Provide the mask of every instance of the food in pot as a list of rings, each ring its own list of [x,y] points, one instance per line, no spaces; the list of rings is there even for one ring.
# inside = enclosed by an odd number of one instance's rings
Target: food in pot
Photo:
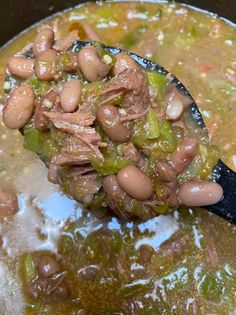
[[[189,107],[193,102],[191,97],[183,93],[171,76],[159,73],[153,69],[146,70],[136,63],[128,53],[123,52],[113,55],[98,43],[80,47],[75,38],[69,34],[62,41],[72,38],[65,47],[58,47],[53,29],[47,28],[40,29],[32,44],[32,50],[13,56],[8,64],[6,83],[17,79],[17,84],[8,92],[3,113],[3,121],[8,128],[21,129],[24,135],[26,147],[35,152],[45,161],[49,168],[48,179],[54,183],[59,183],[65,192],[88,208],[110,208],[122,219],[134,216],[146,219],[173,209],[177,209],[181,203],[190,206],[202,206],[216,203],[223,197],[223,191],[219,184],[210,182],[211,171],[217,159],[206,160],[201,154],[203,148],[208,156],[210,151],[217,157],[217,148],[209,145],[207,135],[203,138],[201,128],[196,126],[193,133],[189,126],[194,124],[189,113]],[[208,168],[202,177],[201,168],[204,162],[208,162]],[[45,141],[49,143],[48,147],[44,148]],[[37,90],[45,84],[45,89]],[[184,176],[189,172],[188,179]]]

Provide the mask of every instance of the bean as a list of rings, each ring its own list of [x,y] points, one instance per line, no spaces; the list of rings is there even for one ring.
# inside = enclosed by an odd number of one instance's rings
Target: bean
[[[79,39],[78,34],[78,30],[72,30],[67,36],[62,39],[57,41],[54,46],[53,48],[59,51],[65,51],[69,49],[72,45],[73,43]]]
[[[130,129],[127,128],[120,122],[119,113],[118,109],[115,106],[111,105],[101,105],[98,109],[96,113],[96,117],[99,124],[101,128],[108,136],[112,141],[123,143],[123,142],[127,142],[130,137]]]
[[[166,111],[166,116],[168,120],[176,121],[179,120],[183,113],[184,109],[183,103],[179,100],[173,100],[169,102]]]
[[[38,79],[48,81],[48,80],[52,80],[56,71],[57,59],[57,54],[55,50],[49,49],[38,54],[35,61],[35,73]]]
[[[51,90],[45,95],[41,98],[39,102],[36,106],[34,113],[34,123],[36,128],[43,131],[49,129],[49,127],[50,123],[49,118],[44,115],[44,112],[48,112],[53,109],[55,108],[56,100],[57,102],[58,95],[55,91]]]
[[[41,29],[36,36],[36,37],[33,44],[33,51],[35,55],[35,56],[41,53],[42,52],[52,48],[54,40],[54,33],[53,29],[49,27],[44,27],[46,28]]]
[[[191,162],[195,156],[197,152],[198,147],[198,143],[197,139],[193,138],[186,138],[175,152],[172,153],[171,157],[171,161],[176,172],[179,174],[184,171]]]
[[[136,167],[132,165],[129,165],[124,168],[118,172],[117,177],[117,179],[118,183],[123,190],[129,195],[133,198],[139,200],[145,200],[149,199],[152,195],[153,191],[153,185],[151,180],[146,174],[141,171]]]
[[[78,59],[81,70],[86,79],[91,82],[95,82],[104,79],[107,75],[110,69],[110,68],[106,63],[102,61],[95,47],[91,46],[87,46],[83,48],[82,48],[79,53],[78,55]]]
[[[17,88],[11,93],[9,98],[3,111],[3,121],[6,126],[11,129],[19,129],[23,127],[29,120],[31,118],[34,107],[35,101],[35,95],[33,90],[31,86],[27,85],[22,85]]]
[[[67,82],[66,82],[60,94],[60,98],[61,106],[65,112],[73,112],[77,107],[79,103],[81,95],[81,90],[80,81],[78,80],[72,80]]]
[[[17,198],[15,195],[7,191],[5,191],[0,188],[0,217],[4,217],[9,216],[14,214],[19,210]]]
[[[23,56],[13,56],[15,57],[11,57],[8,61],[8,68],[12,74],[24,80],[27,79],[33,75],[34,71],[34,59],[30,59]]]
[[[166,161],[158,161],[155,165],[155,167],[162,180],[165,182],[170,182],[175,181],[176,177],[176,173],[172,165]]]
[[[184,109],[189,106],[193,102],[189,95],[185,95],[179,91],[175,85],[173,85],[171,89],[166,93],[165,98],[168,104],[169,103],[178,103],[180,102],[182,104],[183,108]]]
[[[38,268],[39,273],[42,277],[47,278],[56,273],[61,269],[60,265],[56,258],[52,255],[46,254],[48,255],[45,255],[41,256],[37,265],[37,270]]]
[[[114,75],[116,75],[126,69],[130,68],[134,68],[138,70],[139,70],[139,68],[136,62],[126,53],[119,53],[115,56],[116,58],[116,62],[114,66],[113,71]]]
[[[91,265],[87,266],[79,270],[78,275],[79,278],[83,280],[94,280],[100,272],[100,268],[99,270],[98,266],[94,265]]]
[[[77,54],[72,52],[65,52],[66,56],[65,58],[67,59],[66,62],[63,63],[63,70],[66,72],[76,72],[78,68],[78,61]]]
[[[208,181],[202,181],[192,180],[186,182],[181,185],[178,192],[178,196],[181,203],[187,206],[205,206],[214,204],[218,202],[219,202],[223,195],[223,190],[221,186],[217,183],[212,182]]]
[[[69,298],[71,294],[70,289],[66,281],[64,280],[56,289],[54,293],[57,297],[65,299],[68,299]]]
[[[48,174],[48,181],[54,184],[57,184],[58,182],[58,166],[51,162],[49,165]]]
[[[150,246],[145,244],[143,245],[141,245],[139,249],[139,260],[141,264],[146,264],[150,262],[154,254],[154,251],[153,247]]]

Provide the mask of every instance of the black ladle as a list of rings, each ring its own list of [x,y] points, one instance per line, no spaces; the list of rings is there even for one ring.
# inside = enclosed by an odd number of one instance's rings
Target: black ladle
[[[209,206],[202,207],[205,208],[209,211],[222,217],[228,221],[232,223],[236,224],[236,173],[229,168],[219,159],[212,172],[212,180],[220,184],[223,188],[224,194],[221,200],[216,204]],[[187,95],[192,99],[192,104],[188,108],[189,113],[192,118],[196,124],[196,128],[200,128],[204,132],[207,137],[208,135],[207,129],[202,116],[194,100],[188,91],[185,87],[175,76],[171,75],[172,81],[177,87],[182,94]],[[150,61],[133,53],[117,48],[109,46],[103,45],[101,47],[107,50],[114,55],[121,52],[126,52],[134,60],[141,66],[147,70],[151,71],[155,71],[163,75],[170,75],[168,71],[161,66]],[[95,44],[91,42],[76,41],[72,47],[72,51],[79,51],[82,47]]]

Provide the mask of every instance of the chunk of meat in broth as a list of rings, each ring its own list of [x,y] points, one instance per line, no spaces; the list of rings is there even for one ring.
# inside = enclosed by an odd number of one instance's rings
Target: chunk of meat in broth
[[[16,195],[8,191],[6,191],[0,187],[0,218],[3,217],[5,217],[13,215],[18,212],[19,208],[18,204],[17,197]]]

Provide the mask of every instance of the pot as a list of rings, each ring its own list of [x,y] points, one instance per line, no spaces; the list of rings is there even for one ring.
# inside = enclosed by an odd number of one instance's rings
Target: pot
[[[56,12],[79,4],[86,1],[70,0],[45,0],[41,1],[35,0],[18,0],[16,6],[16,1],[12,0],[7,1],[0,1],[0,46],[26,28],[30,26],[40,20]],[[223,17],[236,22],[236,4],[235,0],[227,0],[227,6],[224,0],[181,0],[180,2],[213,12]]]

